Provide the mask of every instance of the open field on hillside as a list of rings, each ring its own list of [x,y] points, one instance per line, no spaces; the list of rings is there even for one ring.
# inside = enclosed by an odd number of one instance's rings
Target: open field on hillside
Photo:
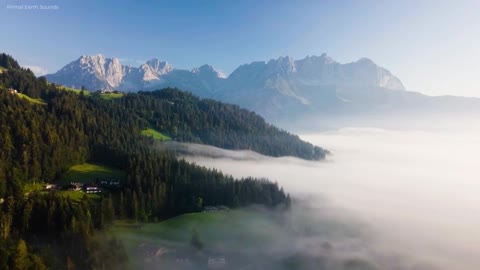
[[[46,105],[46,102],[42,99],[38,99],[40,98],[36,99],[32,98],[26,95],[21,93],[17,93],[17,95],[21,98],[28,100],[30,102],[41,105]]]
[[[122,93],[106,93],[104,94],[100,94],[100,97],[105,100],[109,100],[116,99],[123,97],[125,95]]]
[[[150,129],[146,129],[141,132],[142,135],[151,137],[156,140],[163,141],[167,140],[171,140],[171,138],[170,137],[159,132],[153,129],[149,128]]]
[[[89,163],[86,163],[73,166],[66,172],[62,175],[61,180],[61,184],[66,184],[71,182],[75,182],[86,183],[94,181],[97,179],[112,178],[122,181],[127,177],[125,172],[112,167],[106,166],[99,164]]]

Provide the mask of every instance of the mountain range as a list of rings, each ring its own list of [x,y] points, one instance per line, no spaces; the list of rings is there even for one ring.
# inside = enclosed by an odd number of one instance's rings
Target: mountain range
[[[119,90],[127,92],[131,92],[141,90],[150,90],[156,88],[167,86],[175,86],[179,85],[189,88],[194,88],[198,91],[199,86],[203,84],[209,87],[215,86],[216,82],[223,79],[222,75],[209,65],[205,65],[191,70],[186,70],[176,69],[168,63],[155,58],[148,61],[138,67],[134,67],[127,65],[122,65],[118,58],[107,58],[100,54],[92,56],[83,56],[65,66],[57,72],[46,76],[48,80],[60,84],[74,88],[80,88],[83,86],[89,90],[93,91],[100,90]]]
[[[226,77],[209,65],[205,65],[189,70],[177,69],[165,61],[154,58],[137,67],[122,65],[117,58],[107,58],[100,54],[93,56],[83,56],[68,64],[57,72],[46,76],[49,81],[75,88],[85,87],[89,90],[118,90],[128,92],[142,90],[146,91],[168,87],[175,87],[205,98],[211,98],[240,105],[256,112],[273,122],[288,120],[294,117],[314,116],[320,114],[326,115],[377,113],[409,111],[442,110],[446,108],[463,109],[477,107],[480,102],[476,99],[449,97],[433,97],[407,91],[400,80],[389,71],[365,57],[354,62],[341,64],[325,54],[318,56],[308,56],[299,60],[288,57],[281,57],[267,61],[259,61],[241,65]]]

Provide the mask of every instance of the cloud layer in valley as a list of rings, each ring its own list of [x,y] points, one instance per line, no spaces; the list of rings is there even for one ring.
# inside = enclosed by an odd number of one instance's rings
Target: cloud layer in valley
[[[301,136],[306,140],[331,150],[333,155],[323,162],[305,161],[293,158],[258,158],[257,154],[251,161],[242,154],[243,159],[233,158],[185,157],[198,164],[218,169],[238,177],[252,176],[269,178],[276,181],[296,198],[307,198],[316,206],[324,205],[350,216],[368,228],[369,236],[363,246],[372,260],[381,269],[454,269],[475,270],[480,263],[477,253],[480,245],[480,235],[476,232],[480,226],[479,208],[480,202],[480,188],[477,156],[480,151],[480,137],[471,128],[466,132],[458,131],[391,131],[379,129],[350,129]],[[310,214],[322,216],[324,212],[309,208]]]

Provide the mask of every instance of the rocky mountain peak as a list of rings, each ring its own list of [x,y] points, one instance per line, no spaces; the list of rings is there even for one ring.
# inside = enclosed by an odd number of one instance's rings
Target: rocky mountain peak
[[[314,55],[308,56],[303,59],[299,60],[296,61],[296,64],[306,64],[304,63],[315,64],[325,65],[334,64],[339,64],[334,59],[330,57],[325,53],[321,54],[323,55],[318,56]]]
[[[376,67],[376,64],[370,59],[366,57],[363,57],[361,58],[355,62],[356,64],[367,65],[375,65]]]
[[[142,71],[143,71],[143,79],[144,81],[148,81],[159,80],[160,76],[161,76],[170,72],[173,70],[173,67],[165,61],[162,61],[156,58],[153,58],[145,63],[138,68]]]
[[[148,65],[155,73],[160,74],[164,74],[170,72],[173,68],[168,62],[159,60],[160,59],[154,58],[145,63],[144,65]]]
[[[165,61],[154,58],[146,62],[139,67],[122,66],[117,58],[108,58],[101,54],[90,56],[85,55],[67,65],[55,74],[47,75],[47,78],[53,82],[79,88],[83,85],[92,90],[105,89],[116,89],[126,91],[135,91],[141,89],[156,89],[163,86],[175,86],[191,91],[198,89],[205,93],[212,91],[220,93],[222,89],[248,89],[254,93],[256,89],[266,88],[270,91],[278,91],[278,95],[286,95],[303,101],[307,94],[306,89],[321,89],[326,86],[345,87],[353,91],[357,87],[377,87],[398,90],[403,90],[404,88],[400,80],[394,76],[387,70],[377,65],[371,60],[367,58],[362,58],[355,62],[343,64],[339,63],[324,53],[320,56],[312,55],[296,61],[291,57],[285,56],[267,61],[259,61],[241,65],[227,78],[217,71],[211,65],[205,65],[189,70],[175,69]]]
[[[295,64],[295,60],[292,58],[288,56],[283,56],[285,57],[279,57],[279,58],[275,60],[273,59],[268,62],[267,65],[274,69],[275,71],[287,73],[295,72],[296,70]]]
[[[206,64],[203,65],[192,69],[191,72],[200,76],[212,76],[218,78],[225,78],[225,76],[221,73],[216,70],[213,66]]]

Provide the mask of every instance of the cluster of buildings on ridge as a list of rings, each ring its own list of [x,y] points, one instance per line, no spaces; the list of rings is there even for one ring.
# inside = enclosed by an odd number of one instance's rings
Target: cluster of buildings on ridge
[[[50,190],[54,189],[72,191],[82,191],[88,194],[101,193],[103,188],[117,188],[121,187],[120,181],[117,179],[105,179],[101,180],[97,179],[94,182],[90,183],[71,182],[68,184],[61,186],[53,184],[47,184],[44,186],[46,190]]]

